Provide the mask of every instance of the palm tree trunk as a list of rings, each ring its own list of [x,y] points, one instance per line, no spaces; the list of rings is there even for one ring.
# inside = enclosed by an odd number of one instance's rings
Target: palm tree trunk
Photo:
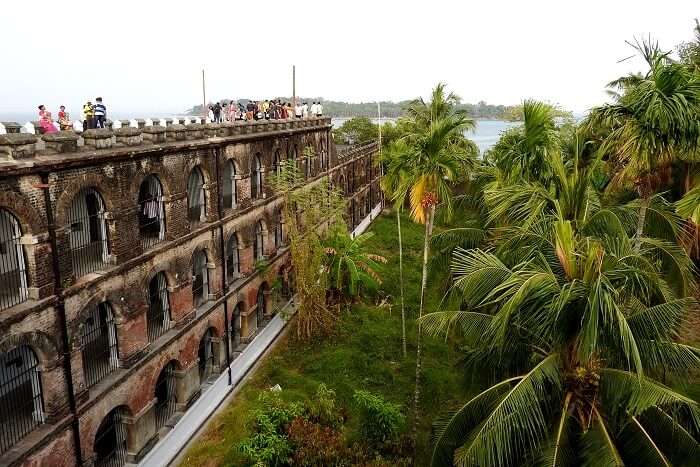
[[[427,271],[430,237],[432,233],[434,213],[435,207],[431,205],[428,211],[425,227],[422,272],[419,313],[418,315],[417,342],[415,387],[414,392],[413,409],[414,415],[413,428],[414,448],[417,441],[417,436],[419,412],[420,380],[422,365],[421,359],[422,345],[421,333],[422,334],[420,319],[423,314],[425,292],[427,284]]]
[[[638,215],[638,219],[637,226],[634,239],[634,249],[635,253],[638,253],[641,247],[641,238],[643,234],[646,216],[647,211],[650,204],[650,198],[642,198],[640,207]]]
[[[406,321],[405,320],[404,292],[403,269],[402,237],[401,228],[400,210],[396,208],[397,226],[398,233],[399,255],[400,289],[401,312],[402,328],[402,346],[404,359],[407,355]]]

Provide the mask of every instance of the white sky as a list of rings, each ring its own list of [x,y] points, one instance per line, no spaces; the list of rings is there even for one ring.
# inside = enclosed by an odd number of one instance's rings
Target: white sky
[[[0,42],[3,50],[0,71],[0,112],[34,112],[41,102],[55,112],[63,102],[76,116],[84,100],[101,95],[112,113],[128,112],[150,116],[181,111],[201,101],[201,68],[206,67],[208,98],[250,97],[255,98],[291,94],[291,64],[297,64],[297,95],[349,101],[400,100],[428,94],[435,83],[443,80],[467,102],[518,103],[524,98],[546,99],[578,113],[605,100],[604,85],[618,76],[640,68],[640,61],[615,62],[633,53],[624,41],[650,32],[666,49],[692,37],[693,18],[700,15],[700,0],[621,0],[557,1],[487,0],[479,2],[431,0],[415,1],[347,0],[342,1],[262,0],[78,1],[6,0],[0,8]]]

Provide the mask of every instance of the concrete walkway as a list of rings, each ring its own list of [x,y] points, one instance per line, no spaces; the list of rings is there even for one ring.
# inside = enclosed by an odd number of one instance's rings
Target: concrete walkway
[[[259,358],[276,339],[284,328],[295,311],[290,301],[270,321],[254,338],[243,351],[231,364],[231,372],[232,384],[228,385],[228,371],[223,371],[215,381],[201,395],[184,414],[173,428],[161,439],[157,443],[138,465],[142,467],[164,467],[170,465],[187,445],[192,438],[209,419],[226,398],[241,382]],[[353,237],[363,233],[381,212],[382,208],[379,203],[352,233]]]

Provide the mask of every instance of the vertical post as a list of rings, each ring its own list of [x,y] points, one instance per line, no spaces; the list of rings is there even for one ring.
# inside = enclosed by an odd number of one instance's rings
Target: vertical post
[[[231,329],[228,314],[228,295],[229,289],[226,274],[226,248],[224,236],[222,192],[223,180],[221,179],[219,166],[222,147],[218,147],[213,149],[217,187],[217,210],[219,225],[219,243],[222,268],[221,270],[223,302],[224,324],[225,328],[224,333],[226,361],[228,377],[228,385],[232,386],[231,353],[230,343],[231,339],[230,333]]]
[[[207,117],[206,102],[205,79],[205,72],[203,68],[202,71],[202,81],[203,101],[203,108],[202,106],[203,118],[205,122]]]
[[[297,104],[296,100],[296,96],[295,77],[295,65],[293,65],[292,70],[292,79],[293,95],[292,102],[293,100],[293,105],[295,108]]]
[[[55,221],[50,198],[48,173],[41,173],[41,186],[43,191],[49,239],[51,246],[51,260],[54,283],[54,293],[58,299],[56,305],[61,329],[62,353],[62,362],[67,386],[68,398],[74,447],[76,459],[76,465],[83,466],[82,446],[80,435],[80,425],[77,413],[77,403],[75,397],[75,390],[73,382],[70,347],[69,333],[64,299],[62,293],[62,286],[59,263]]]
[[[384,179],[383,178],[383,163],[381,155],[382,153],[382,131],[381,110],[380,101],[377,102],[378,114],[378,124],[379,132],[378,130],[379,142],[379,160],[380,178]],[[384,195],[383,190],[380,190],[380,196],[381,196],[380,200],[383,210],[384,206]],[[371,207],[374,208],[374,206]]]

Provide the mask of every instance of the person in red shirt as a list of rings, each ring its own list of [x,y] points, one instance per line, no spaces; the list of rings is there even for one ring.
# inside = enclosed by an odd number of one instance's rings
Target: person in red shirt
[[[63,131],[72,129],[72,123],[70,120],[69,115],[65,110],[65,106],[60,106],[60,109],[58,113],[58,122],[61,130]]]

